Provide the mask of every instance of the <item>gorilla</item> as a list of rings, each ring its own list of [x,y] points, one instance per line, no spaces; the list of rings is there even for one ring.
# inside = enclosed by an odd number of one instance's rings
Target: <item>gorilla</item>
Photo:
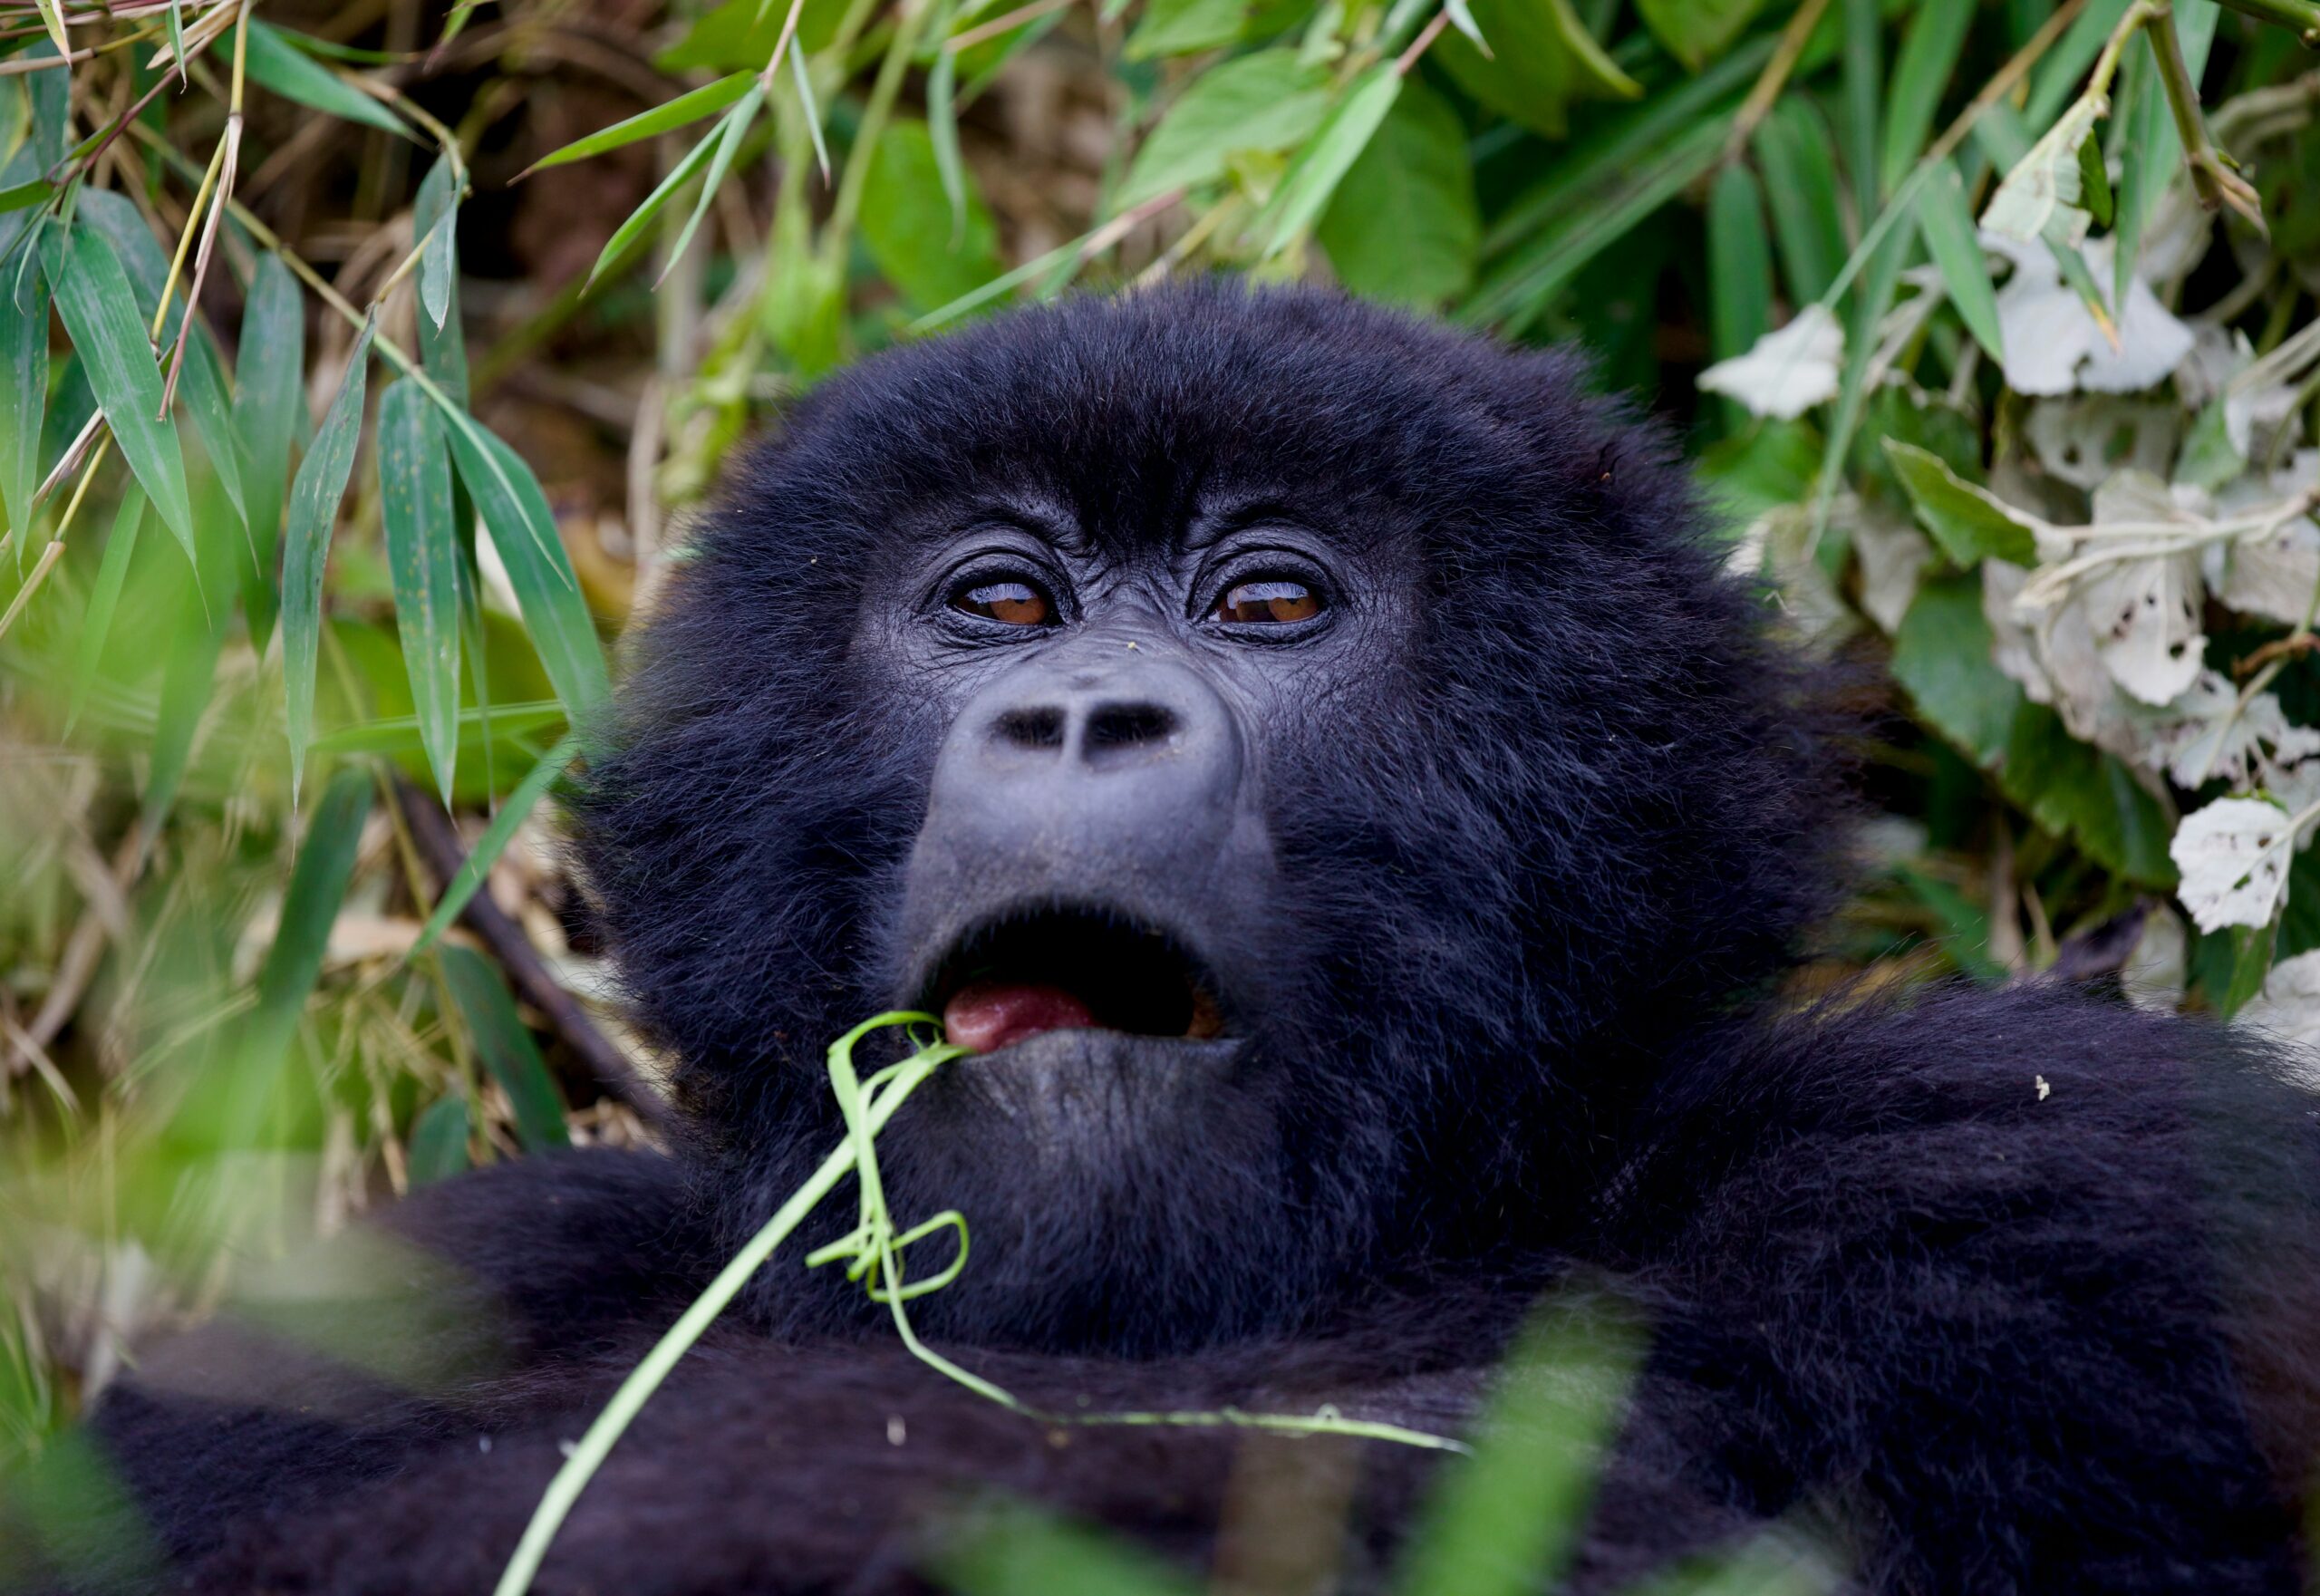
[[[577,855],[639,1021],[670,1054],[685,1128],[672,1152],[527,1158],[427,1189],[392,1213],[353,1275],[406,1287],[321,1323],[276,1301],[157,1348],[97,1406],[92,1431],[147,1540],[146,1562],[50,1578],[226,1593],[487,1591],[567,1447],[650,1342],[841,1138],[823,1049],[877,1011],[931,1010],[972,1054],[940,1069],[878,1142],[886,1193],[902,1224],[955,1207],[972,1227],[964,1272],[912,1307],[926,1340],[1047,1410],[1336,1410],[1445,1436],[1467,1432],[1538,1301],[1616,1301],[1648,1328],[1582,1525],[1551,1588],[1598,1591],[1769,1533],[1818,1547],[1842,1589],[1890,1593],[2294,1592],[2301,1585],[2303,1503],[2320,1439],[2320,1167],[2311,1101],[2275,1049],[2052,984],[1784,998],[1779,979],[1843,883],[1847,724],[1722,558],[1665,435],[1588,388],[1572,356],[1512,349],[1320,293],[1209,284],[1030,309],[878,356],[818,387],[730,475],[645,631],[578,816]],[[547,1592],[909,1591],[941,1588],[944,1535],[1002,1499],[1096,1523],[1236,1591],[1381,1588],[1441,1455],[1384,1442],[1049,1423],[1004,1409],[914,1360],[859,1284],[801,1261],[851,1222],[845,1187],[682,1361],[577,1503],[536,1582]],[[1249,1573],[1301,1532],[1322,1549],[1296,1579]],[[1285,1501],[1337,1502],[1300,1533]]]

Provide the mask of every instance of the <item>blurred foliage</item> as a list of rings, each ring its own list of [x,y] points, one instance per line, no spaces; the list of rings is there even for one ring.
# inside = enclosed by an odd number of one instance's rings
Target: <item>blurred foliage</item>
[[[54,1438],[138,1333],[218,1301],[236,1256],[273,1252],[413,1184],[557,1141],[649,1141],[654,1062],[622,1029],[579,893],[553,849],[553,798],[608,691],[608,652],[673,556],[672,527],[740,438],[844,363],[1021,300],[1226,267],[1262,280],[1318,279],[1517,339],[1583,341],[1603,385],[1655,402],[1687,432],[1737,565],[1762,574],[1799,644],[1850,660],[1868,721],[1865,883],[1801,980],[2116,972],[2138,1001],[2237,1009],[2320,1033],[2320,663],[2316,663],[2320,230],[2320,11],[2306,0],[775,0],[459,3],[0,0],[0,1458],[79,1456]]]

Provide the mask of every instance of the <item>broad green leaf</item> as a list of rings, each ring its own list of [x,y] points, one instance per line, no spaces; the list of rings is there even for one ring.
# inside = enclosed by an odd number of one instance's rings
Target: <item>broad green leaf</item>
[[[92,228],[78,225],[43,229],[43,268],[55,295],[55,305],[119,450],[190,560],[195,557],[192,514],[183,461],[174,430],[156,418],[162,411],[162,381],[131,286],[110,243]]]
[[[1922,183],[1918,201],[1919,229],[1928,253],[1940,272],[1946,291],[1970,332],[1993,361],[2004,362],[2002,333],[1986,257],[1978,240],[1962,180],[1954,162],[1947,160]]]
[[[376,100],[351,85],[290,43],[285,31],[251,17],[245,24],[248,32],[246,64],[249,76],[272,92],[331,115],[408,138],[411,130]]]
[[[1402,1596],[1522,1596],[1552,1586],[1586,1521],[1600,1467],[1625,1413],[1641,1349],[1634,1326],[1582,1307],[1548,1308],[1529,1327],[1498,1374],[1498,1389],[1471,1437],[1472,1452],[1438,1470],[1430,1500],[1412,1535],[1395,1589]]]
[[[1890,197],[1909,175],[1926,148],[1943,93],[1949,83],[1976,11],[1971,5],[1940,3],[1919,5],[1911,16],[1887,92],[1880,174],[1880,191]]]
[[[1486,57],[1468,39],[1454,33],[1438,39],[1431,54],[1467,92],[1484,106],[1548,137],[1560,140],[1567,131],[1569,105],[1577,99],[1637,98],[1643,91],[1599,44],[1567,0],[1472,0],[1471,12],[1494,53]]]
[[[1342,179],[1315,233],[1343,286],[1358,295],[1394,303],[1431,307],[1464,290],[1474,273],[1481,227],[1464,129],[1456,111],[1446,101],[1415,78],[1406,83],[1386,121]]]
[[[1833,282],[1848,254],[1842,226],[1835,158],[1825,121],[1805,99],[1792,95],[1783,100],[1757,128],[1753,145],[1763,172],[1774,224],[1774,234],[1792,303],[1820,300]]]
[[[236,515],[247,525],[241,451],[234,432],[224,367],[206,325],[198,319],[188,340],[178,393]],[[141,214],[126,196],[108,190],[83,190],[78,203],[77,218],[102,235],[111,245],[131,285],[144,325],[150,329],[168,274],[168,260]],[[187,307],[182,297],[175,297],[163,322],[159,348],[165,356],[173,344]]]
[[[1956,887],[1906,866],[1898,872],[1904,885],[1941,924],[1940,949],[1961,972],[1977,984],[1991,986],[2002,982],[2010,972],[1988,953],[1990,925],[1988,913],[1969,901]]]
[[[1291,162],[1264,214],[1271,225],[1266,254],[1277,254],[1320,216],[1345,175],[1357,161],[1393,108],[1405,82],[1389,62],[1374,66],[1331,112],[1309,145]]]
[[[124,490],[80,627],[80,636],[65,724],[67,738],[86,703],[88,693],[96,678],[103,649],[134,553],[147,505],[145,495],[132,479]]]
[[[179,1125],[179,1133],[216,1146],[242,1147],[256,1145],[280,1106],[279,1075],[289,1046],[321,972],[331,930],[344,897],[372,803],[372,776],[367,770],[350,767],[334,774],[314,812],[299,846],[276,933],[258,974],[256,1004],[239,1040],[238,1058],[223,1088],[191,1097]]]
[[[1096,1528],[1066,1522],[1039,1508],[1003,1500],[962,1523],[964,1533],[950,1538],[936,1550],[935,1567],[945,1587],[963,1596],[1195,1596],[1202,1587],[1146,1549]]]
[[[769,58],[788,17],[788,1],[729,0],[694,21],[677,43],[654,57],[653,65],[663,73],[679,73],[693,70],[759,72]],[[804,0],[793,44],[807,55],[820,53],[832,42],[847,8],[847,0]]]
[[[49,373],[49,294],[37,247],[18,257],[0,259],[0,502],[20,560],[31,537],[32,499],[40,484],[41,449]]]
[[[569,1146],[562,1100],[498,972],[478,953],[464,946],[447,944],[438,951],[445,981],[466,1023],[482,1062],[509,1099],[518,1139],[528,1152]]]
[[[1271,153],[1293,150],[1313,135],[1328,111],[1329,100],[1320,70],[1300,64],[1296,51],[1274,48],[1224,62],[1199,74],[1184,88],[1136,152],[1116,203],[1125,209],[1174,189],[1194,189],[1224,179],[1233,155],[1246,151]]]
[[[568,734],[538,760],[500,806],[492,821],[443,892],[412,950],[414,955],[432,946],[470,900],[517,831],[536,806],[539,799],[576,759],[582,743],[578,733]]]
[[[30,143],[40,169],[46,171],[63,160],[71,144],[69,106],[72,79],[69,69],[34,71],[27,74],[27,93],[31,105]],[[53,59],[61,53],[47,40],[40,40],[24,52],[24,60]]]
[[[294,802],[311,735],[324,579],[329,546],[338,508],[352,470],[362,428],[368,357],[377,319],[372,315],[357,337],[335,397],[304,458],[291,489],[284,546],[281,623],[283,627],[287,726]]]
[[[305,420],[304,384],[305,329],[300,287],[278,256],[267,252],[257,258],[243,317],[233,423],[248,468],[245,481],[245,497],[262,596],[247,611],[254,646],[263,652],[278,605],[273,584],[292,448]]]
[[[445,803],[450,805],[458,742],[459,646],[457,573],[460,551],[453,514],[450,464],[433,405],[412,382],[392,382],[381,394],[378,421],[378,459],[382,513],[394,588],[397,623],[423,746]]]
[[[1884,450],[1920,521],[1955,564],[1969,567],[1988,556],[2026,566],[2037,562],[2033,523],[1986,491],[1962,479],[1937,455],[1909,444],[1888,438]]]
[[[439,158],[423,179],[414,207],[413,225],[416,235],[427,240],[420,271],[420,300],[429,321],[439,330],[446,324],[458,268],[456,235],[458,210],[457,179],[447,158]]]
[[[1706,229],[1711,352],[1717,361],[1744,356],[1771,327],[1774,293],[1771,247],[1759,184],[1751,169],[1736,161],[1719,172],[1710,191]],[[1745,409],[1735,401],[1726,401],[1735,426],[1745,417]]]
[[[1923,583],[1895,635],[1891,668],[1894,679],[1908,692],[1920,719],[1944,737],[1980,769],[1992,769],[2003,754],[2017,711],[2025,701],[2018,684],[1997,670],[1992,657],[1993,637],[1983,607],[1981,579],[1977,573]]]
[[[875,148],[859,217],[862,241],[881,270],[914,308],[923,311],[942,305],[981,286],[1000,273],[995,224],[978,193],[965,193],[964,221],[953,246],[953,228],[929,125],[911,119],[897,119],[888,124]]]
[[[1763,7],[1764,0],[1638,0],[1637,10],[1653,34],[1687,70],[1696,73],[1736,38]]]
[[[454,426],[447,430],[455,465],[504,565],[541,662],[576,727],[594,727],[610,692],[604,657],[545,496],[529,467],[506,443],[477,425],[470,430]]]
[[[710,84],[685,92],[647,111],[566,145],[533,164],[529,172],[585,160],[691,123],[725,109],[749,93],[758,75],[753,72],[737,72]]]
[[[44,202],[56,191],[44,179],[34,179],[0,189],[0,213],[20,210]]]
[[[445,1180],[470,1167],[469,1141],[470,1125],[465,1098],[454,1093],[439,1099],[421,1113],[412,1127],[408,1147],[408,1175],[413,1187]]]
[[[1148,0],[1137,26],[1126,44],[1124,53],[1131,62],[1192,53],[1231,44],[1239,36],[1246,9],[1246,0]]]

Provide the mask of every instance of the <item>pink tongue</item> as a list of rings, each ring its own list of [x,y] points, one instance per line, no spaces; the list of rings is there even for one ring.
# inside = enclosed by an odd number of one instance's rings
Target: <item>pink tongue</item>
[[[942,1016],[947,1040],[977,1053],[990,1052],[1048,1030],[1093,1026],[1093,1016],[1086,1005],[1069,992],[1053,986],[986,981],[968,984],[949,1001]]]

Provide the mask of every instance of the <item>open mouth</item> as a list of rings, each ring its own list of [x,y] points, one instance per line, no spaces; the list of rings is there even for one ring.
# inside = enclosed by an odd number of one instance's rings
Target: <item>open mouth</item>
[[[1160,928],[1127,923],[1097,911],[1063,908],[1006,917],[972,931],[944,957],[928,993],[930,1007],[941,1014],[949,1040],[983,1054],[1052,1030],[1096,1028],[1155,1038],[1207,1039],[1221,1033],[1222,1013],[1203,968],[1174,938]]]

